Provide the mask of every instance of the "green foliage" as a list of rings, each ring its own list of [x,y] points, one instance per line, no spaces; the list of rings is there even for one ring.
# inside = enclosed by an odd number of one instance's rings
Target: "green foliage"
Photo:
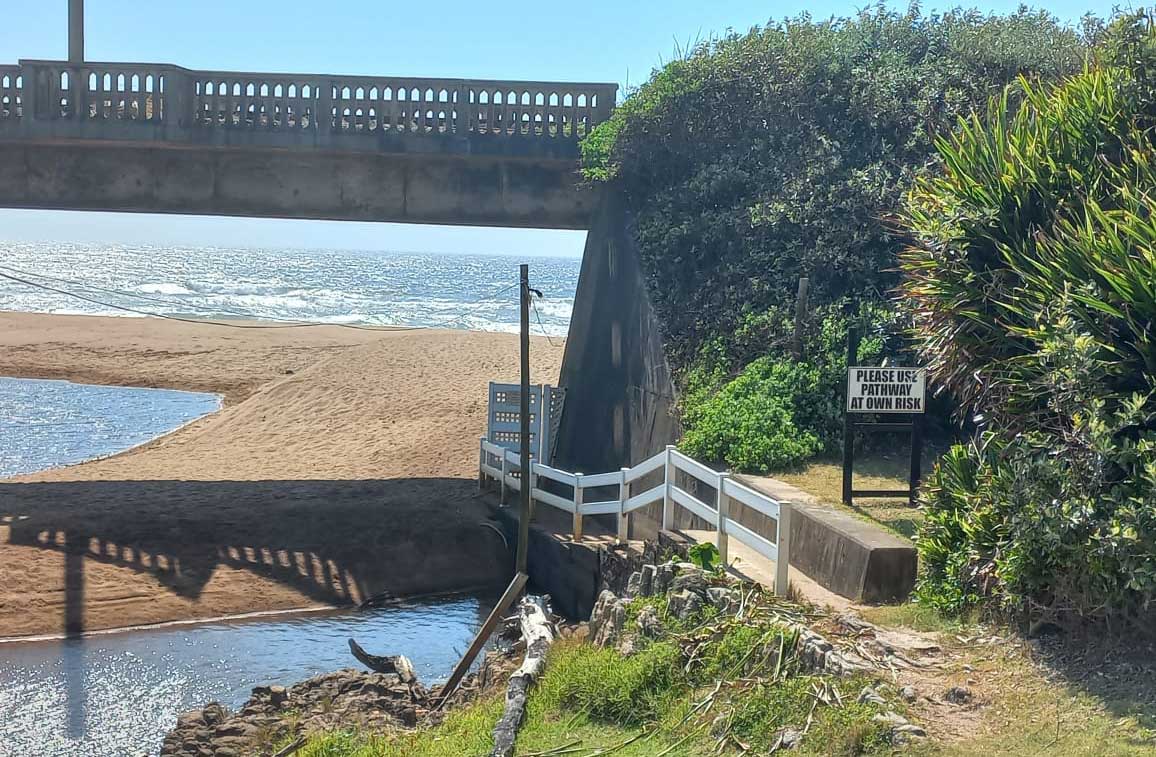
[[[1074,318],[1102,348],[1092,355],[1105,368],[1105,392],[1119,396],[1144,387],[1156,362],[1156,348],[1147,327],[1156,311],[1155,262],[1143,252],[1156,241],[1156,225],[1149,217],[1149,193],[1156,183],[1152,152],[1129,75],[1119,69],[1097,69],[1052,88],[1020,81],[1015,88],[1028,102],[1009,118],[1008,94],[993,102],[990,115],[964,121],[957,137],[941,146],[945,172],[918,183],[905,217],[919,241],[903,254],[904,297],[914,312],[919,346],[939,385],[949,388],[966,408],[1003,424],[1048,422],[1048,396],[1039,392],[1039,377],[1050,369],[1037,356],[1057,317]]]
[[[1055,86],[1020,81],[982,116],[966,120],[955,138],[941,142],[942,173],[918,183],[905,216],[918,241],[903,256],[905,302],[913,314],[919,346],[939,385],[949,387],[967,409],[982,417],[988,431],[977,443],[954,448],[937,466],[923,492],[925,522],[918,541],[925,573],[917,593],[923,602],[952,612],[990,600],[1001,608],[1039,612],[1062,619],[1141,619],[1156,599],[1156,381],[1156,221],[1151,212],[1156,180],[1156,154],[1151,139],[1156,91],[1148,85],[1154,61],[1151,24],[1143,16],[1120,20],[1107,31],[1102,63]],[[1011,95],[1024,101],[1013,113]]]
[[[689,559],[693,564],[706,571],[712,571],[719,567],[718,561],[720,557],[720,553],[717,547],[711,542],[700,542],[689,548],[688,555]]]
[[[808,365],[768,357],[754,361],[736,378],[711,397],[686,420],[689,426],[680,446],[691,456],[709,460],[721,460],[737,470],[763,472],[793,465],[813,456],[823,448],[816,433],[799,427],[795,422],[796,409],[805,398],[814,396],[818,385],[817,371]]]
[[[559,654],[552,653],[549,662],[549,674],[540,687],[540,695],[547,706],[554,706],[587,713],[590,717],[628,725],[636,725],[657,719],[672,702],[673,697],[685,691],[686,681],[682,671],[680,650],[670,643],[654,643],[626,659],[612,649],[584,645],[568,649]]]
[[[730,726],[737,737],[759,752],[772,748],[781,729],[807,721],[811,711],[813,687],[821,684],[822,678],[802,676],[771,683],[761,682],[737,700]],[[803,746],[804,753],[853,757],[859,755],[891,752],[889,728],[871,719],[883,710],[879,706],[848,701],[840,708],[824,708],[817,711]],[[863,686],[873,684],[869,679],[857,679],[840,685],[844,692],[861,690]]]
[[[1150,396],[1136,396],[1115,413],[1106,412],[1102,400],[1083,401],[1073,415],[1073,428],[1061,438],[1043,431],[1010,436],[989,433],[972,445],[955,447],[938,463],[923,492],[926,518],[918,542],[924,571],[916,593],[921,602],[954,615],[988,600],[1003,610],[1022,611],[1060,621],[1105,619],[1150,624],[1152,603],[1156,596],[1156,412]]]
[[[1051,77],[1079,69],[1085,52],[1080,36],[1045,13],[1021,11],[1009,16],[986,16],[973,11],[924,16],[917,8],[898,14],[879,6],[852,18],[815,21],[806,15],[706,43],[659,70],[583,143],[584,171],[590,180],[610,182],[622,191],[635,216],[643,265],[674,369],[681,376],[714,339],[726,347],[750,339],[745,357],[726,368],[731,377],[755,357],[782,352],[770,339],[790,314],[799,277],[811,278],[810,302],[821,309],[849,299],[879,302],[896,282],[895,263],[900,244],[887,224],[914,177],[932,158],[934,138],[1022,72]]]
[[[847,330],[852,321],[870,325],[873,330],[864,335],[858,355],[866,363],[898,357],[892,311],[884,306],[864,305],[854,317],[841,315],[842,305],[823,311],[804,332],[802,343],[809,360],[799,361],[787,356],[753,357],[755,343],[777,343],[788,324],[771,311],[758,317],[750,315],[728,345],[717,339],[710,342],[688,372],[687,389],[681,403],[686,432],[680,445],[688,454],[705,460],[720,461],[739,471],[763,473],[794,466],[822,452],[832,452],[842,439],[842,398],[845,379]],[[725,368],[736,363],[747,365],[736,378],[729,379]]]

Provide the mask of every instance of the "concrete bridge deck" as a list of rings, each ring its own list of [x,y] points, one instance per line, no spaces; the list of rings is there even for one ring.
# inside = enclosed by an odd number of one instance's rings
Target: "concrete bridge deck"
[[[604,84],[200,71],[167,64],[109,63],[26,60],[0,67],[0,206],[552,228],[588,229],[594,207],[593,194],[582,187],[578,174],[579,141],[612,113],[618,85]]]

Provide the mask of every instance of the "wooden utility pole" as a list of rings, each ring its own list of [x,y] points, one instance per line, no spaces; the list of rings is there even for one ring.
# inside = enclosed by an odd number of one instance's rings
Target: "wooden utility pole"
[[[846,410],[846,401],[844,397],[843,460],[842,483],[842,500],[844,505],[851,506],[853,502],[853,489],[852,466],[854,447],[855,422],[853,416]],[[857,364],[860,339],[858,328],[852,327],[848,329],[846,366],[849,370]],[[848,376],[845,392],[850,393],[850,374],[848,370]]]
[[[69,0],[68,7],[68,59],[70,63],[77,64],[84,62],[85,54],[84,29],[84,0]]]
[[[531,289],[529,285],[529,266],[521,263],[520,270],[520,368],[521,380],[520,403],[520,504],[519,531],[516,556],[516,572],[527,573],[529,527],[531,494],[530,408],[529,319]]]
[[[502,617],[517,599],[528,582],[527,566],[531,494],[530,423],[529,315],[531,290],[529,284],[529,271],[527,263],[520,266],[520,361],[521,383],[520,420],[520,504],[519,530],[516,551],[516,573],[507,589],[494,608],[439,694],[438,709],[444,704],[456,689]]]

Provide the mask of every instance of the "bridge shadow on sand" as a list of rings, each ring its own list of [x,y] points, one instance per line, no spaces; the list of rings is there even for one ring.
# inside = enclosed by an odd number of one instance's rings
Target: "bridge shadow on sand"
[[[8,565],[22,565],[13,579],[26,583],[22,590],[50,594],[63,587],[64,607],[57,631],[73,636],[91,628],[173,619],[162,615],[171,608],[181,617],[214,615],[260,608],[270,603],[251,595],[270,584],[231,575],[210,597],[205,591],[222,568],[238,569],[272,581],[318,603],[348,606],[378,595],[406,596],[496,585],[508,577],[508,556],[500,536],[480,524],[488,517],[485,504],[474,496],[475,483],[462,478],[336,481],[100,481],[0,484],[0,526],[7,526],[8,536],[0,551],[9,553]],[[154,582],[133,581],[131,591],[110,591],[120,574],[106,565],[153,577]],[[17,559],[11,553],[22,546],[44,550],[44,555]],[[98,574],[103,597],[87,589],[89,574]],[[14,632],[8,626],[0,612],[0,636]],[[126,609],[124,594],[134,592],[136,601]],[[229,599],[229,589],[249,596]],[[188,601],[166,604],[166,595]]]
[[[85,678],[86,630],[167,620],[224,615],[268,608],[300,606],[302,595],[317,603],[349,606],[377,596],[408,596],[501,586],[508,577],[510,557],[499,534],[481,525],[489,513],[470,480],[434,478],[338,481],[100,481],[0,484],[0,560],[11,595],[0,601],[0,636],[60,632],[68,637],[59,650],[65,677],[68,738],[79,739],[86,734],[89,707]]]

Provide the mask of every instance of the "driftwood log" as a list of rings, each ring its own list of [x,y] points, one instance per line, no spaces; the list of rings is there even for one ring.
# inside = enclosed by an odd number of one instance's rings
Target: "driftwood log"
[[[375,672],[387,674],[397,675],[402,683],[412,683],[416,681],[416,674],[411,662],[404,656],[380,656],[367,653],[354,639],[350,638],[348,641],[351,652],[356,659],[364,665]]]
[[[512,675],[509,680],[504,711],[494,730],[494,748],[490,757],[512,757],[517,733],[523,720],[529,691],[544,669],[546,654],[555,637],[554,631],[544,599],[540,597],[527,596],[518,606],[521,629],[526,649],[524,663]]]

